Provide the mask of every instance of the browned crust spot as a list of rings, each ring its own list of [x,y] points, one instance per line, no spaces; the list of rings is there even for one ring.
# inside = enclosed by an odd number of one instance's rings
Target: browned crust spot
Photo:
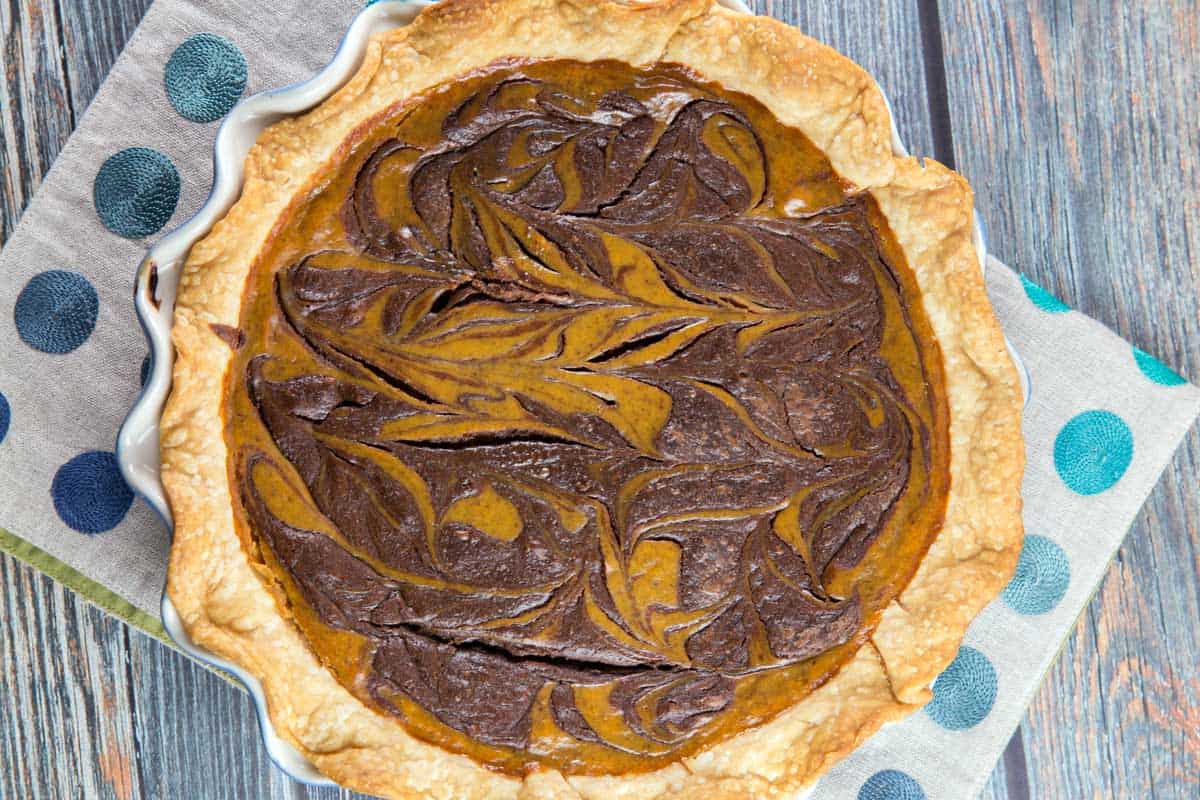
[[[929,699],[929,685],[955,655],[969,621],[1001,590],[1015,567],[1022,539],[1019,486],[1023,467],[1019,384],[985,291],[972,238],[972,194],[965,180],[939,163],[892,155],[887,108],[872,78],[849,60],[777,20],[735,14],[708,0],[652,0],[634,5],[606,0],[451,0],[425,10],[411,25],[374,37],[361,68],[347,85],[311,112],[268,128],[248,156],[242,198],[191,252],[182,273],[172,336],[177,354],[173,389],[162,418],[162,476],[176,522],[166,589],[194,641],[261,678],[274,728],[325,773],[353,789],[393,798],[705,798],[785,797],[808,785],[887,721],[903,718]],[[902,596],[887,609],[871,640],[833,679],[773,720],[654,773],[568,777],[544,768],[523,778],[501,775],[408,735],[399,721],[370,710],[341,686],[314,656],[245,553],[235,528],[223,427],[223,389],[233,351],[212,326],[238,326],[244,287],[256,258],[291,206],[311,190],[355,129],[420,91],[503,57],[623,60],[636,66],[664,60],[688,65],[703,77],[758,99],[784,123],[796,127],[824,151],[843,178],[874,195],[916,276],[928,318],[941,349],[950,417],[951,485],[944,526]]]

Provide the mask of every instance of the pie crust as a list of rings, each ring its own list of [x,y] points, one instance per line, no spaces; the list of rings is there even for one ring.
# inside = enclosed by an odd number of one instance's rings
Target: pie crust
[[[708,0],[661,0],[633,5],[605,0],[454,0],[427,8],[411,24],[373,38],[359,72],[334,96],[303,116],[279,122],[264,132],[248,156],[241,200],[191,251],[180,279],[172,337],[177,355],[173,387],[161,425],[162,476],[176,522],[166,589],[193,641],[260,678],[275,729],[326,774],[354,790],[395,798],[729,798],[790,796],[811,783],[885,723],[902,718],[929,701],[931,683],[954,657],[970,620],[1003,588],[1015,567],[1022,540],[1020,485],[1023,466],[1019,383],[987,296],[972,239],[972,192],[963,178],[934,161],[893,155],[887,107],[873,80],[853,62],[776,20],[731,12]],[[943,525],[910,583],[884,612],[869,640],[831,679],[775,718],[654,772],[588,776],[535,767],[522,777],[502,774],[409,735],[399,721],[365,706],[320,663],[245,552],[234,522],[235,489],[230,485],[223,398],[233,351],[213,326],[238,326],[250,269],[287,214],[341,157],[352,134],[411,96],[502,58],[614,59],[638,66],[669,61],[760,102],[783,123],[798,129],[824,152],[843,180],[873,196],[906,257],[942,355],[950,439],[950,486]]]

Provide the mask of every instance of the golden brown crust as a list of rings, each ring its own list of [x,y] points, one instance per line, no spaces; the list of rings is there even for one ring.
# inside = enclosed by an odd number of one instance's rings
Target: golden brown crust
[[[357,76],[315,111],[268,128],[247,158],[245,187],[238,203],[191,252],[180,283],[173,334],[177,357],[174,386],[162,419],[162,475],[176,521],[167,590],[193,640],[261,678],[275,729],[327,774],[353,789],[394,798],[729,798],[789,796],[815,779],[887,721],[904,717],[929,699],[929,685],[954,656],[968,624],[1008,581],[1022,543],[1019,488],[1023,464],[1018,381],[987,298],[971,236],[972,194],[964,179],[939,164],[892,155],[887,107],[871,77],[847,59],[776,20],[735,14],[707,0],[656,0],[634,6],[607,0],[453,0],[425,10],[412,24],[373,39]],[[727,88],[751,95],[818,145],[845,179],[874,194],[915,274],[944,362],[950,416],[951,488],[943,529],[900,598],[886,610],[870,642],[826,684],[774,720],[655,773],[568,778],[544,769],[522,779],[499,774],[409,736],[399,723],[362,705],[319,663],[244,552],[234,524],[223,431],[222,394],[231,351],[208,324],[238,325],[244,287],[254,260],[291,204],[305,197],[353,131],[398,102],[475,67],[511,56],[683,63]]]

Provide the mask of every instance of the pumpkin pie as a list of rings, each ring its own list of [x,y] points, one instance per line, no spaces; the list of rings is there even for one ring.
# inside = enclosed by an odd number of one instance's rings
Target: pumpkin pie
[[[965,180],[939,163],[893,154],[887,106],[871,78],[849,60],[778,21],[731,12],[708,0],[450,0],[424,10],[412,24],[374,37],[353,80],[307,114],[270,126],[249,154],[241,200],[189,254],[174,318],[175,379],[162,424],[162,473],[176,522],[167,591],[193,639],[260,678],[275,729],[326,774],[357,790],[395,798],[736,798],[785,796],[806,786],[878,728],[921,707],[972,618],[1007,583],[1020,549],[1020,387],[986,294],[972,237],[972,195]]]

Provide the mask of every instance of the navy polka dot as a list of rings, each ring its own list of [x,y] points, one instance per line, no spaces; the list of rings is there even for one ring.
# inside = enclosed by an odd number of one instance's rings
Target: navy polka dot
[[[1038,308],[1049,313],[1060,313],[1069,311],[1070,307],[1043,288],[1030,280],[1023,273],[1020,278],[1025,292],[1029,300]]]
[[[1062,548],[1046,537],[1035,535],[1026,535],[1017,569],[1013,578],[1002,594],[1003,600],[1014,610],[1023,615],[1037,615],[1046,613],[1059,604],[1070,582],[1070,570],[1068,558]]]
[[[925,793],[915,779],[903,772],[893,769],[889,769],[875,773],[861,787],[858,794],[858,800],[925,800]]]
[[[1132,347],[1133,353],[1136,364],[1145,377],[1157,384],[1165,386],[1176,386],[1185,384],[1186,380],[1159,360],[1137,347]]]
[[[152,365],[152,360],[150,355],[146,355],[141,363],[140,372],[140,385],[144,388],[149,378]]]
[[[1109,489],[1121,478],[1131,463],[1134,446],[1132,434],[1126,423],[1117,415],[1107,411],[1093,410],[1079,414],[1064,425],[1055,439],[1053,456],[1056,470],[1063,481],[1069,488],[1081,495],[1094,495]]]
[[[29,346],[46,353],[60,354],[71,352],[85,342],[95,327],[99,305],[97,294],[90,282],[81,274],[60,270],[52,270],[35,275],[18,294],[14,310],[15,323],[20,336]]]
[[[111,452],[89,451],[76,456],[58,469],[50,486],[54,506],[61,519],[71,528],[84,534],[96,534],[113,528],[122,520],[132,503],[133,495],[121,475],[116,457]]]
[[[137,238],[156,233],[169,221],[175,210],[180,194],[180,178],[171,160],[158,151],[141,146],[120,151],[106,160],[95,177],[93,189],[93,198],[96,211],[103,224],[112,232],[127,238]]]
[[[228,113],[242,96],[247,82],[247,63],[241,51],[227,39],[211,33],[200,33],[189,38],[176,48],[165,67],[164,82],[168,99],[179,114],[192,121],[204,123],[215,121]]]
[[[960,649],[956,658],[937,679],[932,688],[933,698],[925,709],[928,714],[938,725],[949,730],[963,730],[975,726],[985,718],[994,704],[998,686],[997,674],[991,662],[978,650],[964,645]]]
[[[10,425],[11,417],[11,408],[4,394],[0,392],[0,443],[2,443],[6,437]]]

